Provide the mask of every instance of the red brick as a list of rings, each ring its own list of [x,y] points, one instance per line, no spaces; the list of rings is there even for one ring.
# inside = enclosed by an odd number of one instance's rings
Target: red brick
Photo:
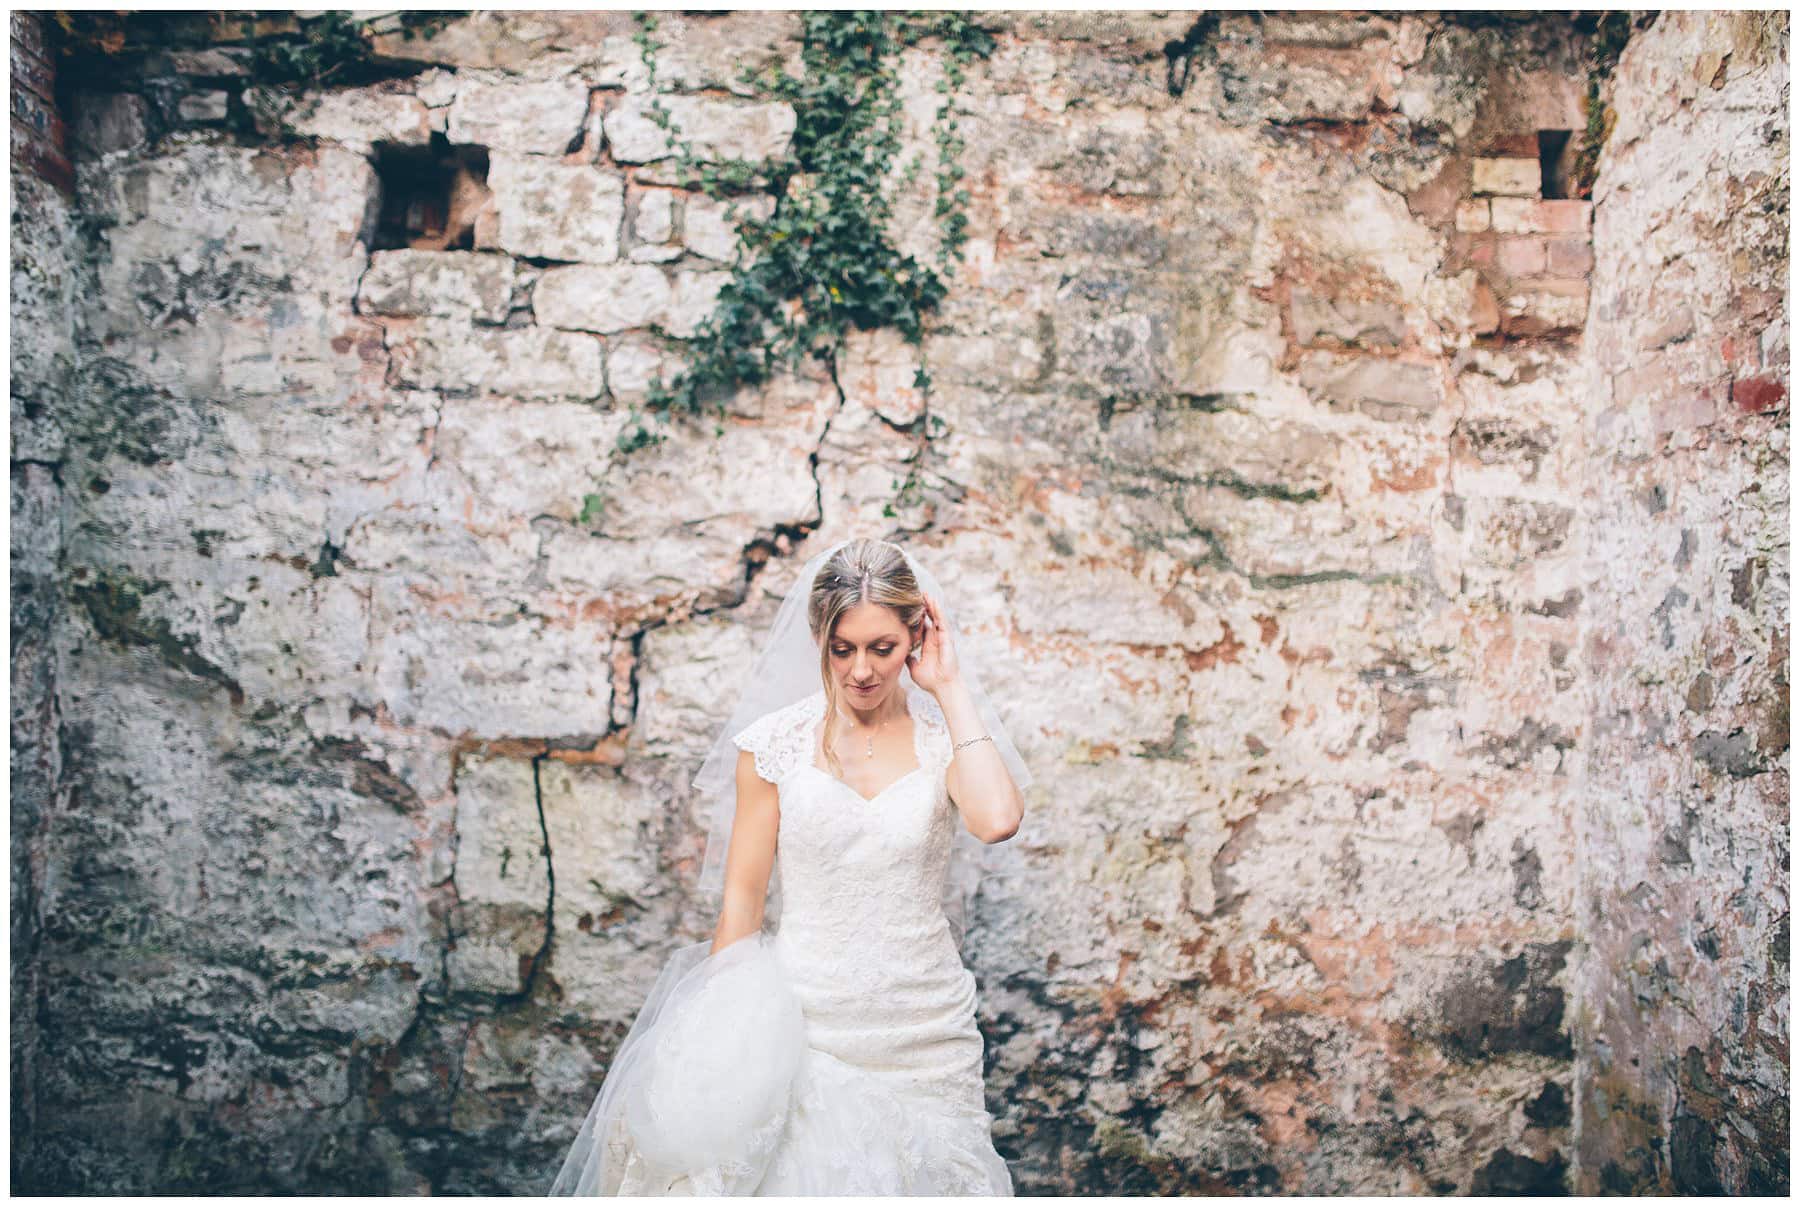
[[[1509,197],[1491,198],[1492,223],[1495,230],[1510,233],[1587,233],[1591,223],[1591,202],[1580,200],[1556,199],[1547,200]]]
[[[1512,276],[1532,276],[1541,274],[1545,271],[1547,260],[1544,239],[1533,236],[1507,238],[1500,241],[1498,251],[1500,269]]]
[[[1785,387],[1779,382],[1767,377],[1757,377],[1732,381],[1731,397],[1734,404],[1745,413],[1761,413],[1778,409],[1786,397]]]
[[[51,56],[43,36],[41,13],[28,13],[15,10],[11,14],[10,28],[11,40],[19,45],[26,54],[46,60]]]
[[[1450,240],[1453,262],[1459,265],[1482,267],[1492,267],[1495,263],[1495,243],[1491,235],[1484,233],[1472,236],[1465,232],[1456,232]]]
[[[12,57],[12,80],[14,97],[27,90],[45,103],[53,106],[56,102],[54,90],[54,69],[47,60],[15,53]]]
[[[1477,279],[1474,294],[1474,304],[1472,309],[1470,326],[1471,330],[1479,334],[1491,333],[1498,330],[1500,323],[1500,315],[1497,301],[1492,291],[1485,281]]]
[[[1530,158],[1537,158],[1539,154],[1538,138],[1535,133],[1495,135],[1479,154],[1486,156]]]
[[[1551,199],[1538,201],[1536,205],[1546,230],[1550,232],[1586,233],[1591,230],[1592,210],[1592,201],[1576,199]]]
[[[1593,269],[1593,255],[1590,241],[1585,238],[1556,238],[1547,241],[1548,259],[1548,272],[1556,275],[1569,276],[1585,275]]]
[[[42,26],[43,14],[13,14],[10,22],[12,35],[10,61],[12,67],[10,155],[13,162],[71,195],[74,191],[73,171],[66,154],[66,133],[54,99],[54,66],[45,56]]]

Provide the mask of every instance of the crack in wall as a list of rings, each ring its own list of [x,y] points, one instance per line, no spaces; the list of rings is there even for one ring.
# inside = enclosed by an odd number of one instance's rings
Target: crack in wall
[[[531,1001],[540,971],[551,949],[555,934],[554,919],[555,885],[552,850],[544,808],[541,780],[542,763],[548,754],[539,754],[531,759],[533,791],[548,886],[544,913],[545,917],[544,940],[532,957],[522,987],[517,997],[521,1001]]]
[[[1245,499],[1268,498],[1276,501],[1301,503],[1317,501],[1325,497],[1329,490],[1315,487],[1297,488],[1278,483],[1254,482],[1230,471],[1219,470],[1201,474],[1185,474],[1152,464],[1138,465],[1124,465],[1102,453],[1097,459],[1100,467],[1110,475],[1125,478],[1135,477],[1147,479],[1166,485],[1225,489]],[[1138,497],[1146,497],[1151,493],[1146,490]]]
[[[1141,548],[1152,548],[1167,554],[1193,569],[1217,569],[1239,576],[1252,586],[1264,590],[1285,590],[1324,582],[1355,581],[1371,585],[1429,585],[1429,580],[1419,575],[1392,572],[1344,570],[1329,570],[1299,573],[1266,573],[1247,570],[1234,563],[1215,529],[1195,522],[1178,497],[1167,500],[1187,529],[1178,535],[1201,540],[1209,550],[1206,556],[1197,558],[1170,547],[1168,535],[1143,526],[1122,522],[1121,526]],[[1148,490],[1119,487],[1120,493],[1146,498],[1157,497]]]

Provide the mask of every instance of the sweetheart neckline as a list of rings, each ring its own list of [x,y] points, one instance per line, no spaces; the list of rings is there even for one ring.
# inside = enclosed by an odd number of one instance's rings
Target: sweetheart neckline
[[[811,758],[806,759],[803,765],[817,772],[827,780],[842,787],[858,799],[865,806],[873,805],[912,776],[925,771],[928,760],[926,747],[925,724],[919,714],[909,707],[906,714],[911,723],[911,742],[915,758],[915,766],[891,782],[872,797],[866,797],[842,779],[829,773]],[[824,693],[822,689],[811,698],[814,703],[823,703]],[[908,693],[909,705],[914,693],[923,694],[915,685]],[[815,745],[819,742],[815,735]]]
[[[864,805],[872,805],[912,776],[922,772],[926,769],[922,763],[893,780],[873,797],[865,797],[845,781],[832,775],[813,763],[809,762],[803,765],[816,772],[826,780],[840,786],[860,800]]]

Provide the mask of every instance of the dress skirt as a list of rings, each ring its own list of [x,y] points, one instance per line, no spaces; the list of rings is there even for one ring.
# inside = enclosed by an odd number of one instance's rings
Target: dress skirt
[[[973,976],[956,964],[967,985],[835,988],[799,974],[782,957],[780,936],[757,931],[710,955],[710,939],[675,950],[619,1049],[549,1192],[553,1195],[1012,1195],[1011,1175],[991,1144],[991,1117],[981,1104],[980,1039],[972,1026]],[[918,1001],[952,1003],[919,1014]]]

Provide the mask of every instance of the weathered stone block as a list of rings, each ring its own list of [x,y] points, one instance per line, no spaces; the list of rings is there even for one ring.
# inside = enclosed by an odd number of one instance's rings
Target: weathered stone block
[[[573,401],[518,401],[502,397],[444,400],[433,439],[434,472],[442,468],[468,490],[467,499],[456,499],[455,515],[470,511],[485,524],[524,534],[526,521],[544,516],[571,523],[580,513],[583,498],[610,461],[625,415]],[[497,551],[470,550],[469,573],[477,576],[491,558],[493,570],[504,576],[516,569],[509,558],[502,559]],[[527,551],[536,548],[535,538],[524,536]],[[493,583],[498,589],[508,581],[502,576]]]
[[[798,120],[792,107],[784,103],[746,104],[698,96],[664,95],[658,99],[668,111],[677,140],[699,159],[710,161],[741,159],[758,162],[786,155]],[[620,163],[647,163],[674,154],[669,132],[651,119],[648,100],[634,95],[607,112],[606,137],[613,159]]]
[[[1345,345],[1369,347],[1397,347],[1405,337],[1405,321],[1400,307],[1392,302],[1341,297],[1322,297],[1304,288],[1295,288],[1290,299],[1290,314],[1296,342],[1304,345],[1314,343],[1322,336],[1330,337]]]
[[[1516,569],[1533,560],[1556,553],[1567,544],[1575,514],[1573,509],[1562,504],[1524,499],[1498,499],[1476,498],[1466,502],[1465,523],[1470,536],[1469,551],[1472,562],[1500,569]]]
[[[1535,198],[1539,196],[1542,187],[1540,162],[1534,158],[1477,158],[1472,161],[1472,191],[1477,194]]]
[[[1125,280],[1113,278],[1088,282],[1091,289],[1116,294],[1119,304],[1106,308],[1078,295],[1064,300],[1053,318],[1059,339],[1059,370],[1097,383],[1105,393],[1150,395],[1168,388],[1171,381],[1171,325],[1162,315],[1150,312],[1157,299],[1138,297],[1135,305],[1125,301],[1127,292]]]
[[[539,764],[539,790],[554,863],[563,869],[566,878],[559,882],[559,914],[589,930],[597,919],[620,906],[639,908],[671,889],[657,855],[656,838],[669,809],[660,786],[622,778],[614,768],[548,759]]]
[[[925,404],[922,394],[916,387],[917,349],[890,327],[869,332],[853,331],[847,339],[835,375],[847,398],[892,424],[902,427],[918,419]]]
[[[980,387],[1021,386],[1041,379],[1048,367],[1046,342],[1031,331],[1030,315],[1017,315],[1013,320],[1025,330],[1008,327],[991,334],[964,335],[951,332],[934,335],[930,342],[930,368],[934,384],[934,393],[941,401],[948,387],[961,383]]]
[[[690,251],[713,260],[729,263],[737,258],[738,227],[741,222],[752,219],[765,221],[774,212],[775,198],[764,196],[749,199],[715,200],[702,194],[693,194],[684,201],[682,244]]]
[[[299,134],[339,142],[349,149],[366,152],[376,141],[420,147],[428,143],[433,128],[427,106],[415,95],[374,88],[357,88],[341,90],[324,90],[316,95],[316,105],[298,107],[286,118]]]
[[[242,77],[249,73],[250,50],[230,47],[211,47],[197,50],[175,50],[168,55],[169,68],[180,74],[207,77]]]
[[[569,163],[497,150],[491,152],[487,184],[494,194],[497,222],[491,246],[514,255],[587,263],[606,263],[619,259],[624,215],[624,179],[600,166]]]
[[[496,325],[504,322],[510,310],[518,263],[510,257],[473,252],[396,249],[374,252],[358,289],[357,304],[363,313],[409,317],[436,316],[466,316]]]
[[[1752,414],[1768,413],[1781,408],[1787,397],[1787,387],[1782,381],[1766,377],[1752,377],[1732,381],[1730,389],[1732,403],[1742,412]]]
[[[177,113],[180,121],[196,124],[222,124],[227,118],[229,94],[223,91],[188,92],[181,96],[177,103]]]
[[[665,915],[656,905],[674,884],[659,854],[659,839],[669,820],[668,786],[655,781],[625,778],[612,768],[547,759],[538,763],[540,796],[556,877],[556,944],[548,967],[563,995],[563,1007],[585,1016],[628,1017],[642,1001],[642,977],[652,973],[664,937]],[[630,939],[647,925],[657,936],[642,953],[635,951]]]
[[[668,322],[676,295],[664,271],[653,266],[621,263],[612,265],[584,265],[547,268],[532,290],[532,309],[539,324],[563,329],[610,333]]]
[[[1450,240],[1454,263],[1481,268],[1491,268],[1497,266],[1497,238],[1492,234],[1487,232],[1471,234],[1457,231]]]
[[[697,566],[698,551],[673,548],[682,542],[668,541],[672,533],[689,530],[674,502],[687,491],[700,490],[708,499],[708,522],[746,538],[752,533],[805,522],[805,517],[817,515],[816,486],[809,473],[808,456],[816,445],[817,432],[774,425],[726,425],[723,435],[714,435],[710,421],[673,430],[667,443],[637,453],[644,474],[629,492],[608,488],[599,532],[610,538],[664,542],[672,547],[657,552],[675,563],[689,562]],[[643,582],[659,577],[638,567],[620,564],[609,567],[609,577],[643,573]]]
[[[602,620],[549,618],[520,611],[518,605],[496,598],[489,606],[463,597],[450,583],[430,610],[420,610],[421,594],[404,584],[377,584],[369,622],[373,637],[369,666],[372,680],[391,713],[400,724],[437,727],[454,734],[480,738],[545,737],[593,738],[607,732],[610,724],[612,669],[604,659],[572,658],[567,650],[605,647],[612,627]]]
[[[1548,280],[1534,283],[1532,288],[1515,292],[1506,297],[1502,305],[1502,326],[1508,333],[1518,335],[1540,335],[1556,330],[1577,330],[1585,323],[1588,305],[1588,291],[1585,282],[1565,282]]]
[[[1457,206],[1455,214],[1455,226],[1458,231],[1471,232],[1480,232],[1488,230],[1491,224],[1491,219],[1488,199],[1483,198],[1462,201]]]
[[[1259,122],[1353,121],[1367,114],[1379,91],[1382,77],[1374,68],[1375,54],[1371,49],[1339,49],[1309,46],[1291,48],[1266,44],[1255,48],[1228,46],[1219,63],[1221,109],[1227,120],[1243,126]]]
[[[30,1101],[23,1187],[516,1192],[537,1148],[566,1142],[672,936],[695,927],[685,780],[804,547],[862,530],[928,537],[1038,779],[1010,872],[985,883],[969,957],[1001,1041],[990,1078],[1022,1191],[1394,1193],[1785,1189],[1785,1000],[1786,218],[1783,14],[1670,11],[1636,24],[1615,72],[1594,218],[1526,195],[1469,191],[1468,153],[1530,163],[1539,130],[1580,129],[1587,44],[1560,18],[1341,14],[1001,14],[996,56],[970,67],[968,250],[923,350],[937,385],[925,400],[892,330],[855,335],[831,377],[786,377],[667,426],[669,446],[619,454],[620,404],[682,358],[649,279],[577,272],[737,253],[722,204],[657,185],[668,158],[634,166],[624,207],[597,87],[632,120],[648,83],[626,13],[470,13],[425,39],[381,35],[377,59],[461,66],[318,95],[318,145],[234,145],[196,131],[151,145],[137,94],[80,136],[77,209],[59,208],[16,173],[23,256],[15,265],[15,616],[28,636],[15,664],[19,850],[26,1020],[43,1031],[15,1045]],[[476,254],[367,253],[377,187],[363,144],[453,129],[487,139],[513,226],[484,215]],[[715,110],[712,154],[775,146],[736,134],[739,62],[799,60],[802,14],[668,14],[657,82]],[[903,164],[933,110],[941,50],[923,42],[902,55]],[[889,231],[906,252],[931,252],[930,156]],[[717,296],[703,263],[662,295],[690,334]],[[158,1145],[180,1105],[232,1106]],[[1591,339],[1569,325],[1592,256]],[[1085,1101],[1095,1142],[1061,1125]],[[1417,423],[1348,422],[1327,404]],[[141,1127],[91,1105],[101,1085]]]
[[[446,129],[449,108],[453,102],[464,77],[456,71],[433,66],[421,72],[412,78],[412,92],[430,111],[434,129],[441,131]]]
[[[664,330],[670,335],[680,338],[689,338],[695,335],[701,325],[716,309],[719,292],[732,278],[733,274],[728,271],[696,272],[685,271],[675,274],[674,294],[663,323]]]
[[[1340,359],[1323,354],[1310,354],[1301,361],[1298,379],[1307,390],[1335,408],[1359,410],[1375,418],[1387,421],[1418,419],[1430,414],[1442,401],[1442,384],[1439,372],[1434,366],[1386,358],[1363,357]]]
[[[640,332],[630,332],[614,336],[607,341],[606,376],[608,394],[616,405],[643,401],[653,383],[659,380],[669,386],[685,366],[681,356],[668,352],[664,342],[653,335]]]
[[[640,191],[636,199],[636,207],[633,217],[633,236],[637,244],[662,244],[672,241],[675,233],[674,216],[677,191],[672,189],[654,188]]]
[[[476,328],[453,318],[427,317],[406,328],[389,328],[388,337],[397,383],[422,388],[467,392],[480,391],[529,398],[599,399],[604,393],[601,342],[591,335],[542,327],[508,328]]]
[[[544,80],[527,80],[511,75],[485,76],[475,73],[462,73],[446,117],[446,135],[452,144],[471,144],[501,149],[510,155],[558,156],[566,152],[581,134],[588,115],[589,88],[581,79],[572,77]]]
[[[454,877],[457,895],[458,940],[447,955],[452,990],[515,994],[524,986],[526,969],[549,938],[550,870],[531,759],[475,756],[462,759],[456,779],[456,827],[458,838]]]
[[[548,901],[549,877],[533,762],[530,758],[473,755],[460,759],[455,784],[458,841],[455,874],[458,897],[463,904],[513,905],[541,911]]]

